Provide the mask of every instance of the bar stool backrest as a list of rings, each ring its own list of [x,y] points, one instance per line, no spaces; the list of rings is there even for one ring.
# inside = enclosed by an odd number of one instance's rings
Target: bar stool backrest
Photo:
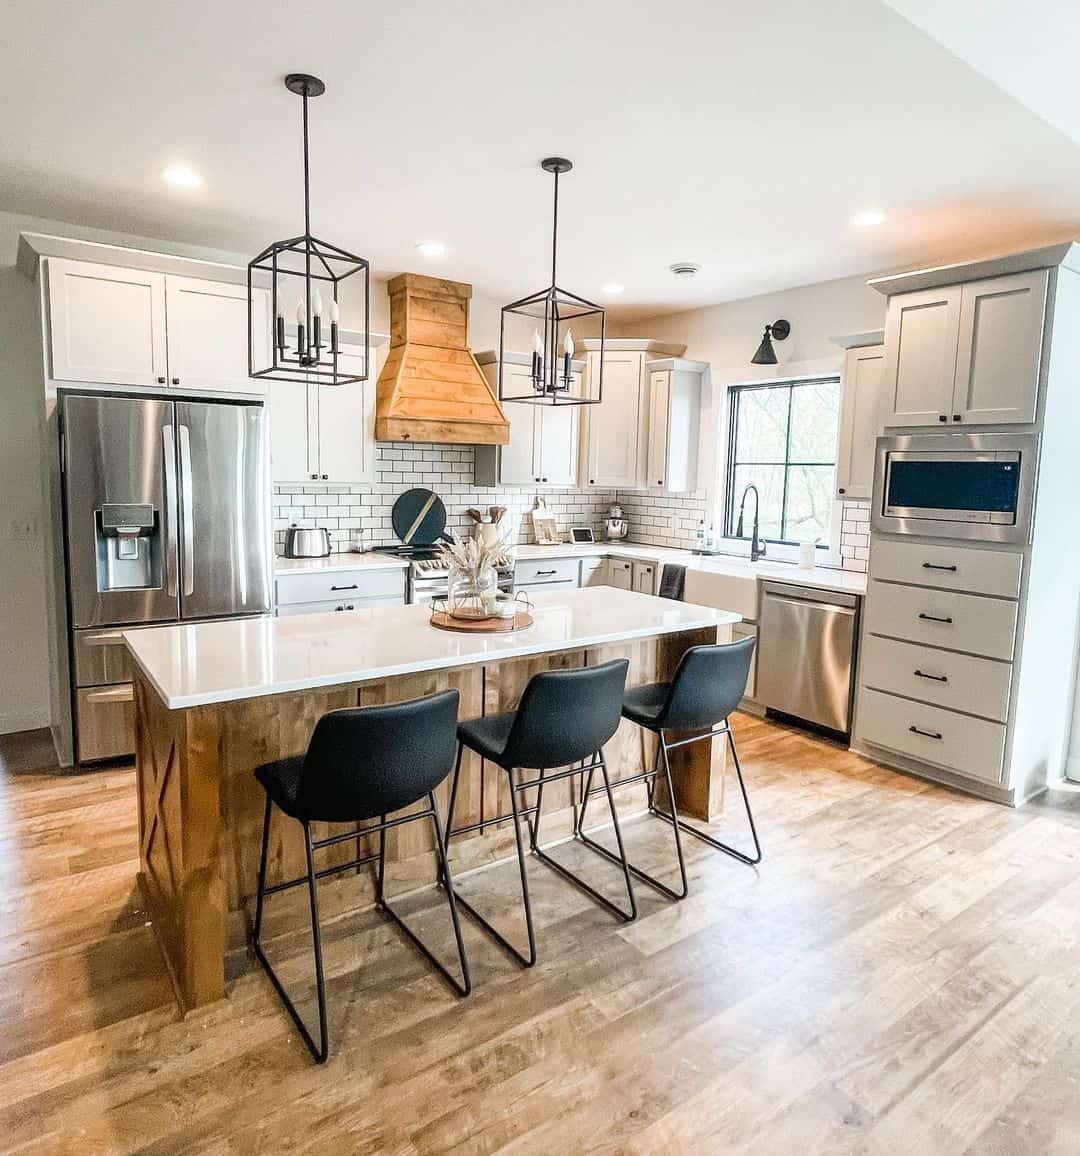
[[[316,724],[304,761],[298,795],[299,814],[310,821],[355,822],[397,811],[421,799],[449,774],[456,752],[456,732],[459,691],[449,690],[424,698],[390,705],[343,709],[324,714]]]
[[[685,652],[671,682],[667,702],[657,718],[657,725],[664,729],[691,730],[713,728],[733,712],[745,692],[755,641],[752,636],[731,643],[694,646]]]
[[[555,768],[593,757],[618,729],[629,661],[624,658],[592,667],[541,672],[533,676],[524,691],[504,751],[506,767]]]

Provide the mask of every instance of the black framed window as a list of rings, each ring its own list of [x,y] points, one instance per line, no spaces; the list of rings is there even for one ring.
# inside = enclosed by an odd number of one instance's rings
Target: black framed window
[[[736,537],[739,506],[746,484],[756,484],[760,497],[760,535],[768,541],[787,544],[820,539],[822,546],[829,545],[835,490],[835,474],[841,389],[839,377],[736,386],[730,388],[728,455],[724,532],[727,537]],[[749,497],[742,538],[749,539],[752,529],[753,496]]]

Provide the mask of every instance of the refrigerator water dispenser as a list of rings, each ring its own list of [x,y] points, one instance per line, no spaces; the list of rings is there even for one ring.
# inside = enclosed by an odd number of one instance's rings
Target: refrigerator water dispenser
[[[107,503],[96,510],[97,586],[99,591],[159,588],[161,584],[161,562],[159,540],[158,512],[152,504],[132,503]]]

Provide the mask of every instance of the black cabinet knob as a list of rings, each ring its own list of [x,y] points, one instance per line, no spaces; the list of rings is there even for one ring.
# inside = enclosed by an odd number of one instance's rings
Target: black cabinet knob
[[[962,414],[953,414],[953,422],[960,422],[962,419]]]
[[[844,487],[839,487],[838,490],[838,494],[843,495],[846,491]]]
[[[173,377],[171,380],[171,384],[175,386],[180,384],[180,380],[179,377]]]
[[[547,477],[544,477],[540,480],[545,483],[549,482]]]
[[[321,476],[322,480],[328,480],[328,474],[322,474]]]
[[[938,420],[943,423],[948,421],[947,415],[941,413]]]
[[[317,480],[318,476],[316,473],[312,473],[310,476],[312,480]]]
[[[160,376],[156,378],[158,384],[166,384],[166,376]]]

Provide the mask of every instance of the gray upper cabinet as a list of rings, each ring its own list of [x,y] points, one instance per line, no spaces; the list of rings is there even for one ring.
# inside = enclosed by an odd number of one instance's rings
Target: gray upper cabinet
[[[1035,270],[964,284],[962,292],[956,374],[951,420],[970,424],[1031,423],[1035,421],[1049,271]]]
[[[887,426],[920,426],[940,424],[948,420],[955,377],[960,310],[961,287],[957,285],[899,295],[889,299],[885,330],[885,361],[883,373]]]
[[[846,352],[836,470],[837,496],[842,499],[869,499],[872,495],[876,439],[881,430],[882,371],[885,357],[884,345],[851,348]]]
[[[1040,269],[891,296],[886,319],[883,381],[886,427],[1031,423],[1035,421],[1049,271]]]

